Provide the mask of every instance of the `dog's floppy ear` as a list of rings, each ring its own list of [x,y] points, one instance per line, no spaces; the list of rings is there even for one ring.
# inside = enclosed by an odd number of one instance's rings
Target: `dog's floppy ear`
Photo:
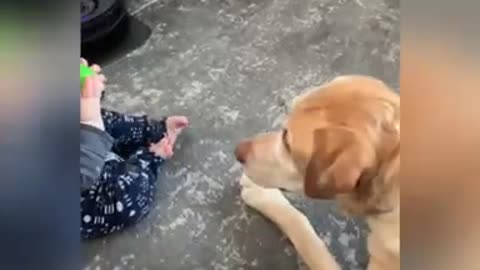
[[[314,131],[313,142],[313,152],[309,161],[306,165],[305,172],[304,189],[307,196],[314,198],[322,198],[326,199],[331,198],[337,194],[346,193],[353,191],[362,175],[373,165],[375,158],[375,152],[369,142],[364,141],[353,132],[343,127],[330,127]]]

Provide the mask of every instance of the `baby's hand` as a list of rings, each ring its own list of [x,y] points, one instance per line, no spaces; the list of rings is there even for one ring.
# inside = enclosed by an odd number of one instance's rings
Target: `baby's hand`
[[[100,74],[101,72],[101,68],[100,66],[96,64],[92,64],[90,67],[95,73]],[[80,58],[80,64],[85,64],[83,65],[89,66],[87,61],[83,58]]]
[[[93,64],[93,65],[89,67],[96,73],[95,75],[87,77],[84,84],[81,94],[82,97],[97,97],[98,95],[100,98],[102,93],[105,88],[106,78],[102,73],[101,75],[101,69],[99,65]],[[93,78],[93,85],[91,85],[87,86],[87,79],[89,78]],[[80,57],[80,63],[85,65],[88,66],[88,62],[84,59]]]
[[[105,87],[105,77],[101,74],[97,74],[90,76],[85,79],[84,85],[80,95],[80,122],[84,124],[90,125],[98,128],[104,131],[104,126],[103,121],[101,115],[101,107],[100,103],[101,95]],[[100,72],[101,70],[99,66],[93,64],[92,68],[96,72]],[[84,64],[87,64],[85,60],[81,59]]]
[[[92,98],[100,100],[103,90],[104,92],[105,86],[105,80],[103,75],[96,74],[85,78],[85,82],[84,83],[83,88],[81,91],[81,99],[90,99]]]

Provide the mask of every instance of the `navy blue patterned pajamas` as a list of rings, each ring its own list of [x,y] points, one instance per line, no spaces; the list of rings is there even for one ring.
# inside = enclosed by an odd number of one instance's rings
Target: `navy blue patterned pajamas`
[[[165,121],[153,121],[144,116],[132,116],[106,110],[101,110],[106,132],[113,138],[113,145],[111,150],[108,154],[98,180],[89,187],[81,191],[81,236],[85,239],[95,238],[115,232],[136,223],[148,214],[156,191],[155,186],[158,167],[164,160],[148,150],[149,144],[158,142],[166,133]]]

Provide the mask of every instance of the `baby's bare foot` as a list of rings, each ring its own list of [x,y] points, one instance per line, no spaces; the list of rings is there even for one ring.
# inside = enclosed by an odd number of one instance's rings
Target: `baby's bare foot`
[[[166,132],[163,138],[158,142],[150,146],[150,151],[156,155],[165,159],[168,159],[172,157],[174,153],[173,151],[175,142],[179,135],[188,125],[188,119],[183,116],[169,116],[165,121],[166,128]]]
[[[155,154],[155,155],[164,159],[168,159],[172,157],[173,155],[173,146],[170,142],[169,138],[166,136],[159,141],[160,142],[155,143],[150,146],[149,150]]]
[[[165,120],[166,122],[167,136],[173,148],[173,144],[174,145],[179,134],[188,126],[189,122],[186,116],[170,116]]]

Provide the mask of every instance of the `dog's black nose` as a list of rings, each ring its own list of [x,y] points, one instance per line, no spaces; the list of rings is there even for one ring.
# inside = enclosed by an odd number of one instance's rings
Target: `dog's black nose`
[[[240,164],[245,164],[245,163],[247,160],[247,158],[252,146],[252,143],[249,141],[244,141],[237,145],[236,149],[235,150],[235,156],[238,162],[242,163]]]

